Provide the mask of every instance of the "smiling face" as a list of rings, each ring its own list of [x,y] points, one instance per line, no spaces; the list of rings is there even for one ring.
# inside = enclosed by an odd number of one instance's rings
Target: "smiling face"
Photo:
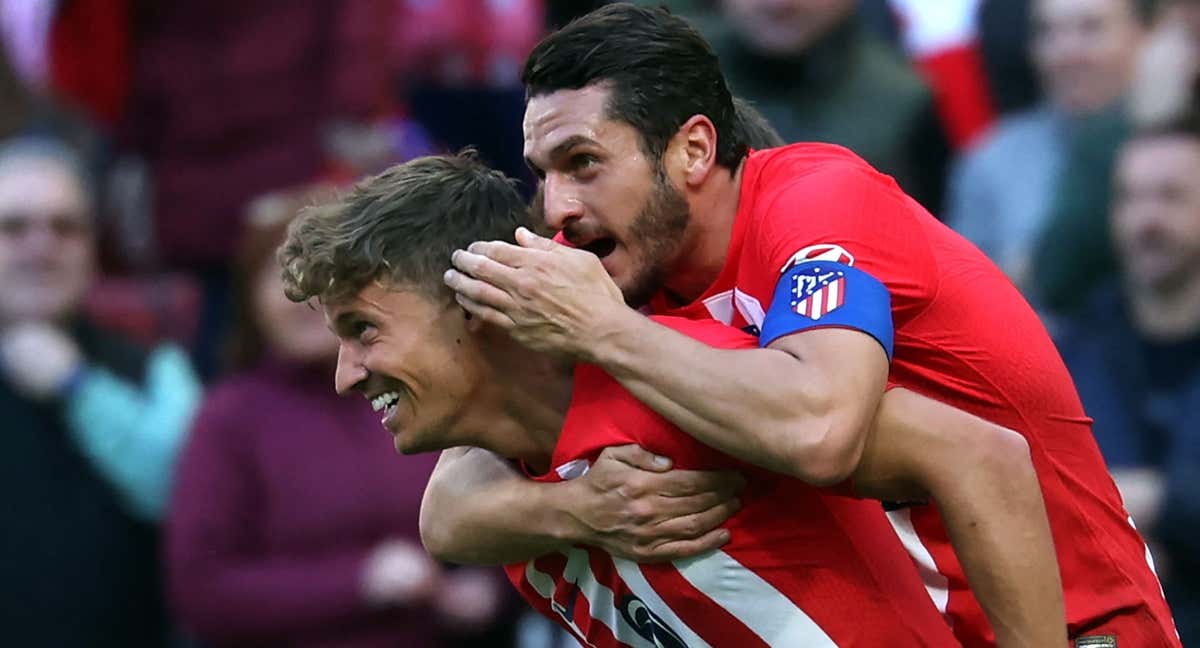
[[[418,291],[393,288],[373,281],[351,298],[324,306],[326,319],[339,340],[336,388],[341,395],[356,392],[366,397],[381,416],[381,423],[393,436],[395,449],[405,455],[471,444],[476,440],[461,437],[459,424],[472,407],[478,405],[487,374],[473,334],[467,330],[462,310],[450,299],[434,299]]]
[[[596,254],[632,306],[640,306],[662,287],[662,281],[679,255],[691,220],[688,202],[659,162],[646,154],[638,131],[628,124],[610,118],[607,109],[610,91],[605,84],[596,84],[577,90],[560,90],[529,99],[524,122],[526,160],[540,180],[533,208],[549,227],[562,232],[568,242]]]

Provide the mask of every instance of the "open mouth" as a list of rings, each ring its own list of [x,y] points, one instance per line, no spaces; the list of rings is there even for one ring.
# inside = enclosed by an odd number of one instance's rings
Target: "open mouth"
[[[375,412],[383,412],[381,423],[386,426],[388,421],[395,412],[400,399],[400,393],[397,391],[390,391],[378,395],[371,399],[371,403],[372,407]]]
[[[602,259],[609,255],[615,250],[616,244],[616,240],[608,237],[603,237],[591,241],[583,245],[577,247],[591,253]]]

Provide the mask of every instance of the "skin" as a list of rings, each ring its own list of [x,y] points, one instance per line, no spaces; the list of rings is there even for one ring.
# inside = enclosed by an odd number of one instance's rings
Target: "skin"
[[[716,129],[702,114],[687,119],[665,149],[659,170],[638,154],[640,141],[630,125],[610,119],[605,111],[607,87],[602,84],[533,97],[527,104],[524,153],[540,179],[544,219],[551,228],[612,238],[612,252],[600,260],[583,250],[566,248],[527,232],[517,231],[518,245],[483,241],[455,254],[445,282],[458,293],[459,303],[479,319],[502,328],[530,348],[560,352],[602,366],[638,398],[702,442],[750,462],[822,486],[857,477],[873,438],[899,456],[881,463],[900,466],[904,474],[863,475],[866,483],[913,483],[936,498],[965,569],[1002,645],[1048,645],[1065,641],[1065,625],[1055,553],[1042,506],[1010,511],[1003,526],[980,525],[984,503],[1003,500],[1041,503],[1041,494],[1024,444],[1002,434],[981,434],[966,441],[957,431],[971,426],[965,414],[923,399],[923,404],[947,416],[930,419],[925,410],[892,405],[883,397],[889,363],[880,345],[862,331],[820,328],[780,338],[765,349],[730,351],[710,348],[651,322],[623,304],[635,288],[659,276],[667,298],[684,304],[699,296],[716,278],[724,264],[740,189],[740,172],[715,165]],[[656,175],[664,176],[689,204],[689,223],[671,245],[660,245],[652,254],[637,239],[632,225],[644,210]],[[931,432],[962,453],[971,444],[1005,460],[974,465],[953,461],[917,470],[923,448],[902,437],[904,430],[925,426],[931,419],[943,424]],[[885,413],[894,424],[871,435],[872,422]],[[992,573],[997,562],[1015,567],[998,578]],[[571,241],[589,247],[588,236]]]
[[[93,278],[95,253],[92,232],[90,207],[83,187],[71,171],[55,160],[32,157],[9,159],[0,165],[0,325],[6,326],[21,322],[61,322],[69,317],[81,301]]]
[[[1125,146],[1119,157],[1116,175],[1116,197],[1111,222],[1113,238],[1122,260],[1123,268],[1135,295],[1143,291],[1157,302],[1172,297],[1196,284],[1200,262],[1200,186],[1195,180],[1200,174],[1200,138],[1180,135],[1140,137]]]
[[[1135,13],[1132,0],[1039,0],[1034,6],[1032,56],[1046,94],[1052,103],[1071,114],[1085,114],[1098,111],[1113,103],[1127,91],[1133,75],[1137,51],[1143,36],[1143,29]]]
[[[733,495],[744,483],[737,474],[673,471],[647,480],[646,474],[666,472],[671,463],[656,464],[652,455],[632,446],[606,449],[587,475],[561,484],[540,484],[523,479],[505,460],[468,446],[483,446],[505,457],[519,459],[538,470],[545,470],[570,399],[571,365],[545,355],[529,353],[500,331],[464,316],[448,297],[436,298],[376,282],[351,299],[324,306],[326,318],[339,341],[336,386],[339,393],[360,393],[369,399],[393,390],[403,394],[397,407],[380,422],[392,435],[397,452],[411,453],[448,448],[427,491],[422,512],[422,536],[436,557],[464,563],[493,564],[518,561],[582,541],[630,558],[694,554],[726,543],[729,533],[715,528],[737,509]],[[502,502],[530,509],[520,520],[503,514]],[[458,498],[461,489],[487,491],[488,497]],[[475,525],[470,533],[459,533],[461,518]],[[634,523],[624,514],[627,506],[638,512]],[[492,536],[505,537],[505,543],[486,542]],[[633,466],[644,468],[643,475],[630,475]],[[431,518],[428,511],[446,509],[444,514]],[[470,455],[471,465],[453,461]]]

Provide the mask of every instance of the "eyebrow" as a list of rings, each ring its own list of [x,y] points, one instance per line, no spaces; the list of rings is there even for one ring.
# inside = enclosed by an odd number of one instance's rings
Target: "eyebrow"
[[[355,310],[348,310],[341,313],[336,317],[332,323],[331,330],[335,335],[340,335],[350,327],[353,320],[360,318],[360,314]]]
[[[551,166],[570,150],[576,146],[584,144],[598,144],[596,141],[584,135],[576,134],[567,138],[555,146],[548,154],[548,161]],[[525,163],[532,170],[540,169],[529,156],[525,156]]]

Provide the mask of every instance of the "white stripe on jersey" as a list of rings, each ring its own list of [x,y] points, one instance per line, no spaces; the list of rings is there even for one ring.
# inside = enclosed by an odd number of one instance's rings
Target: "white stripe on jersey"
[[[701,557],[677,561],[673,565],[684,579],[748,628],[770,646],[782,648],[801,646],[820,648],[836,648],[836,644],[808,615],[774,587],[724,552],[717,551]],[[612,589],[598,581],[591,570],[587,552],[581,549],[569,549],[562,580],[576,585],[586,602],[590,616],[610,629],[618,641],[635,648],[655,648],[654,644],[643,637],[626,620],[620,610]],[[679,618],[662,597],[651,585],[637,564],[627,560],[612,558],[612,562],[624,585],[691,648],[711,648],[710,644]],[[559,604],[554,602],[555,576],[538,570],[532,560],[526,564],[525,576],[530,586],[548,601],[585,645],[583,631]]]
[[[682,621],[649,583],[638,565],[631,561],[614,557],[612,561],[625,585],[648,606],[651,611],[660,618],[677,634],[683,639],[689,648],[693,647],[710,648],[710,644],[706,642]]]
[[[800,608],[772,585],[721,550],[700,557],[676,561],[673,564],[688,582],[738,619],[769,645],[782,648],[795,646],[836,648],[835,642]]]
[[[916,564],[926,590],[940,613],[945,616],[949,597],[948,579],[939,571],[931,554],[922,542],[911,521],[911,510],[906,508],[887,512],[887,516],[903,545]]]
[[[657,648],[653,643],[645,639],[625,621],[617,606],[613,591],[598,581],[591,571],[587,551],[572,547],[565,555],[568,559],[562,579],[578,586],[580,595],[586,600],[590,616],[610,629],[618,641],[635,648]],[[554,576],[537,570],[533,560],[526,564],[526,579],[543,598],[547,599],[584,645],[591,645],[586,642],[584,633],[553,599],[555,584]]]

